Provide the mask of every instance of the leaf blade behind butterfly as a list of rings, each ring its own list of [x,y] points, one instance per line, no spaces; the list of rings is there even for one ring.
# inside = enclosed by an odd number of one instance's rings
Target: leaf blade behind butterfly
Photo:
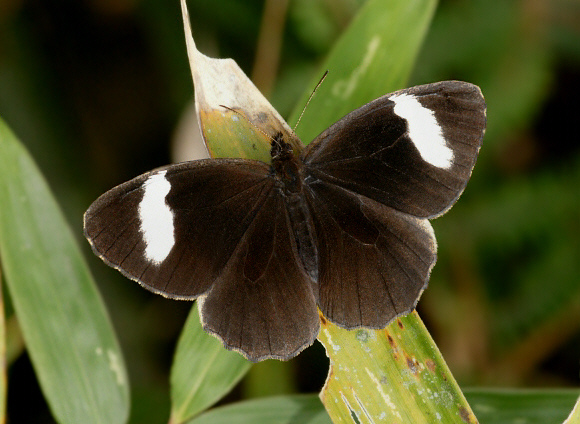
[[[204,55],[197,50],[191,31],[188,12],[185,0],[181,0],[181,5],[187,49],[194,84],[196,109],[204,142],[212,158],[225,157],[236,157],[259,160],[266,163],[271,161],[270,148],[273,137],[279,132],[284,135],[284,139],[291,143],[298,143],[288,125],[236,63],[231,59],[215,59]]]
[[[0,202],[0,252],[4,275],[27,348],[44,394],[58,423],[123,423],[127,420],[129,409],[128,381],[122,355],[107,313],[86,264],[66,222],[44,179],[30,156],[4,123],[0,120]]]

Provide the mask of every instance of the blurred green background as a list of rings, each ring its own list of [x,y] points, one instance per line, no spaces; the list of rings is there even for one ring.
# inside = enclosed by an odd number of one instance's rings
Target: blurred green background
[[[443,0],[440,4],[408,86],[447,79],[462,79],[480,85],[488,103],[488,129],[478,163],[464,195],[447,215],[433,223],[439,243],[439,259],[418,309],[461,386],[579,386],[580,360],[580,136],[575,128],[580,116],[580,2],[576,0]],[[0,0],[0,114],[26,144],[52,186],[87,255],[114,322],[128,364],[132,389],[134,423],[164,422],[169,411],[168,372],[176,339],[191,305],[150,294],[94,258],[82,236],[82,213],[100,193],[145,171],[170,162],[170,142],[180,116],[193,94],[178,0]],[[318,72],[322,59],[363,2],[359,0],[198,0],[188,2],[197,47],[208,56],[234,58],[286,118]],[[256,367],[225,401],[278,393],[319,391],[326,377],[327,359],[318,343],[287,364],[269,360]],[[12,422],[52,422],[29,361],[15,332],[11,331],[8,412]]]

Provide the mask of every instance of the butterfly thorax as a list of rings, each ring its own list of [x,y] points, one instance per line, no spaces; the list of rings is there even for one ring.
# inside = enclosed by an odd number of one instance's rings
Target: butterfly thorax
[[[299,194],[302,190],[302,166],[298,159],[294,153],[291,145],[285,142],[281,133],[277,133],[274,137],[271,150],[272,162],[272,171],[277,183],[277,187],[283,190],[286,195]]]

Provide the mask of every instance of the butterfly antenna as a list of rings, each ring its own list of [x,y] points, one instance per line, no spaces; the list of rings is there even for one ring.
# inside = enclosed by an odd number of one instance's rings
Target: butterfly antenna
[[[243,118],[248,122],[257,130],[268,138],[273,142],[277,142],[276,141],[272,136],[268,134],[251,121],[249,118],[237,110],[227,106],[223,105],[218,105],[237,114]]]
[[[302,118],[303,114],[304,116],[305,111],[317,90],[321,85],[324,80],[328,74],[328,70],[327,69],[313,90],[308,99],[296,123],[293,129],[294,134],[296,132],[295,131]]]

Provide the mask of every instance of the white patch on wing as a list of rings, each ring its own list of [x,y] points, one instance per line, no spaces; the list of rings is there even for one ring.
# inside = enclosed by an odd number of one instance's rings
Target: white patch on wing
[[[165,197],[169,193],[171,186],[169,182],[165,177],[166,171],[164,170],[149,177],[144,184],[143,189],[144,190],[143,197],[139,205],[140,230],[145,243],[145,255],[147,259],[157,265],[161,263],[167,257],[175,242],[174,233],[173,214],[165,201]]]
[[[437,167],[448,169],[451,167],[454,156],[453,151],[447,145],[440,126],[431,110],[422,106],[420,102],[412,95],[406,94],[398,94],[389,98],[395,103],[394,109],[394,113],[407,121],[409,137],[418,150],[422,158],[429,163]]]

